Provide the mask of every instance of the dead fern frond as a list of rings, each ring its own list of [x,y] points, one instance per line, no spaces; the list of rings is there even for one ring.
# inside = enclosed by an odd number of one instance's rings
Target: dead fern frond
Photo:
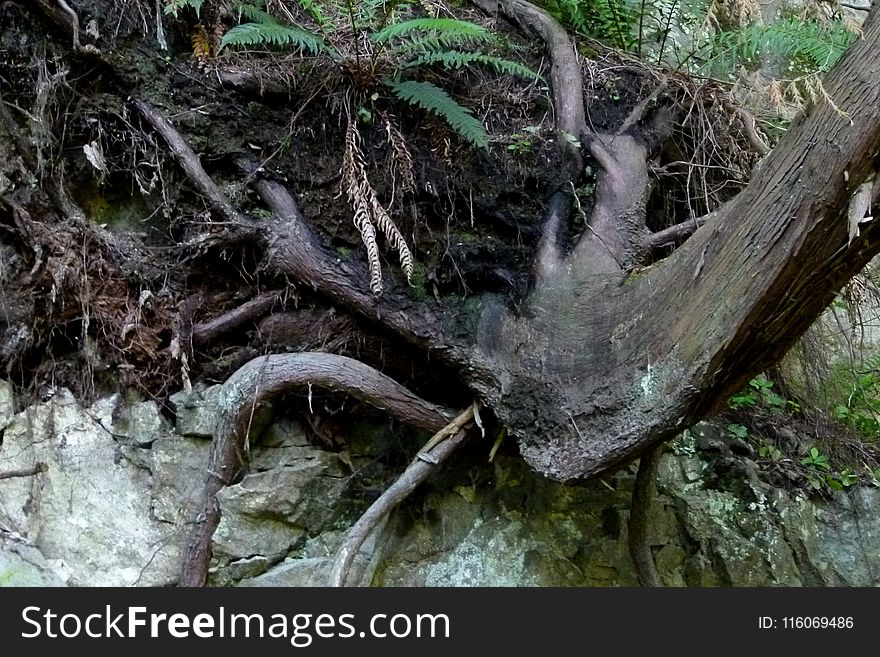
[[[353,211],[353,221],[361,236],[366,248],[371,278],[370,287],[374,295],[379,296],[382,291],[382,276],[375,230],[370,218],[371,208],[368,195],[363,188],[363,168],[359,144],[359,136],[353,122],[350,119],[346,134],[342,173],[342,184]]]
[[[353,221],[361,236],[367,250],[371,279],[371,291],[378,296],[382,293],[381,269],[376,238],[375,223],[398,252],[401,266],[410,284],[413,273],[413,258],[404,238],[380,202],[367,176],[364,158],[360,143],[360,136],[354,120],[350,119],[347,126],[342,174],[342,185],[354,213]]]
[[[398,128],[392,115],[383,116],[386,133],[391,151],[392,174],[396,185],[402,194],[412,193],[414,189],[414,162],[405,138]]]
[[[201,64],[205,64],[211,57],[214,50],[212,37],[203,25],[199,24],[192,35],[191,40],[193,56]]]

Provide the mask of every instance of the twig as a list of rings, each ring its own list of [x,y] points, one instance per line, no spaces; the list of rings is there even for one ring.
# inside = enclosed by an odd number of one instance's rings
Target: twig
[[[3,472],[0,472],[0,480],[12,478],[16,478],[33,476],[48,471],[48,465],[43,462],[37,462],[36,464],[28,468]]]
[[[354,525],[337,553],[329,578],[329,586],[338,587],[344,586],[352,564],[359,548],[374,529],[397,505],[407,497],[434,471],[434,467],[446,460],[465,439],[468,434],[467,427],[474,419],[474,406],[472,405],[431,438],[419,452],[416,457],[403,473],[367,510]]]

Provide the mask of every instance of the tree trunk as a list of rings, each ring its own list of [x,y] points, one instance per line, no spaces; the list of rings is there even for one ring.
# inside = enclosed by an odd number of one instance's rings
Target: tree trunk
[[[880,7],[873,8],[861,35],[823,83],[826,97],[808,107],[760,167],[748,188],[719,210],[681,248],[638,278],[628,279],[623,271],[607,274],[593,263],[599,250],[589,232],[551,275],[539,280],[524,310],[517,314],[489,307],[484,313],[477,353],[495,375],[494,383],[480,392],[517,438],[523,455],[534,468],[557,480],[593,476],[614,467],[697,421],[746,379],[777,360],[831,301],[835,292],[880,250],[880,227],[870,221],[850,245],[847,212],[855,190],[873,175],[880,144]],[[629,201],[615,205],[617,226],[637,209],[639,191],[628,176]],[[612,136],[612,155],[618,164],[636,145],[619,150]]]

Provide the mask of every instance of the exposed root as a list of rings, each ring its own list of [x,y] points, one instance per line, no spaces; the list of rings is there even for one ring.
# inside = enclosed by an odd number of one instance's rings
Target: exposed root
[[[0,124],[10,137],[17,151],[23,162],[36,179],[40,179],[40,167],[37,156],[30,145],[29,141],[9,112],[3,99],[2,93],[0,93]],[[53,176],[43,178],[47,194],[68,221],[77,226],[87,226],[88,222],[84,212],[73,201],[61,183]]]
[[[284,296],[280,290],[261,294],[233,309],[209,320],[193,325],[191,338],[193,346],[202,346],[210,343],[219,337],[238,328],[248,322],[256,321],[265,315]]]
[[[474,418],[475,407],[472,405],[450,423],[435,434],[418,453],[416,457],[403,473],[367,510],[354,525],[336,555],[328,581],[328,586],[339,587],[344,586],[357,551],[370,534],[389,513],[401,502],[405,499],[434,471],[434,467],[447,459],[464,441]]]
[[[238,370],[223,384],[220,394],[220,416],[215,431],[205,479],[203,499],[191,530],[190,539],[182,555],[180,586],[204,586],[211,555],[211,539],[220,519],[220,510],[217,495],[222,488],[229,485],[245,466],[253,420],[257,409],[278,397],[301,387],[311,385],[347,392],[361,400],[382,409],[402,422],[424,429],[435,430],[447,424],[447,412],[423,400],[396,382],[371,367],[351,358],[323,353],[271,354],[252,360]]]
[[[33,476],[48,471],[48,465],[42,462],[38,462],[33,466],[23,469],[0,472],[0,480],[12,478],[17,478]]]
[[[643,587],[663,587],[657,571],[647,534],[647,528],[661,451],[661,446],[655,446],[641,454],[635,485],[632,493],[631,506],[628,527],[628,538],[629,550],[640,582]]]
[[[198,157],[180,134],[162,114],[148,103],[138,98],[134,98],[130,101],[168,144],[174,156],[189,177],[197,186],[200,192],[206,196],[210,204],[222,217],[225,221],[241,225],[250,225],[249,221],[236,209],[201,165]]]
[[[757,133],[755,117],[750,112],[743,108],[736,105],[730,104],[728,108],[740,116],[746,137],[753,150],[763,157],[769,153],[771,149]]]
[[[182,136],[160,112],[142,100],[136,99],[132,102],[168,144],[172,152],[188,176],[225,220],[243,233],[260,239],[266,247],[269,266],[324,295],[355,313],[382,324],[412,344],[429,344],[446,343],[442,338],[438,339],[436,319],[429,310],[419,310],[411,307],[404,311],[381,308],[372,294],[363,293],[358,284],[361,277],[351,268],[329,256],[290,193],[280,183],[262,179],[254,180],[253,186],[276,215],[274,220],[252,221],[235,208],[203,168],[198,157]],[[436,352],[441,359],[455,359],[462,356],[448,346]],[[246,162],[237,162],[242,171],[253,171]],[[211,243],[209,238],[197,246],[204,247]]]

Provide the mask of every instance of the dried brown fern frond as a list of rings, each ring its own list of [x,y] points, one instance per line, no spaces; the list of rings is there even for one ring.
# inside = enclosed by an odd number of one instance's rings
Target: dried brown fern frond
[[[201,65],[205,65],[215,51],[213,38],[203,25],[199,24],[195,29],[191,37],[192,51],[195,58]]]
[[[384,115],[383,120],[391,152],[392,175],[395,184],[402,194],[412,193],[414,189],[414,162],[405,138],[397,126],[393,115]]]
[[[374,227],[370,219],[371,211],[369,196],[363,189],[363,168],[360,155],[359,136],[353,121],[349,120],[346,134],[342,173],[342,183],[343,187],[354,213],[353,218],[354,224],[360,233],[366,248],[371,278],[370,287],[374,295],[380,295],[382,291],[382,277],[379,256]]]
[[[347,128],[342,173],[342,185],[354,213],[353,220],[366,246],[371,276],[371,291],[378,296],[382,293],[381,272],[375,228],[376,225],[398,252],[401,266],[409,283],[413,273],[413,258],[403,236],[380,202],[367,176],[360,136],[354,120],[350,118]]]

